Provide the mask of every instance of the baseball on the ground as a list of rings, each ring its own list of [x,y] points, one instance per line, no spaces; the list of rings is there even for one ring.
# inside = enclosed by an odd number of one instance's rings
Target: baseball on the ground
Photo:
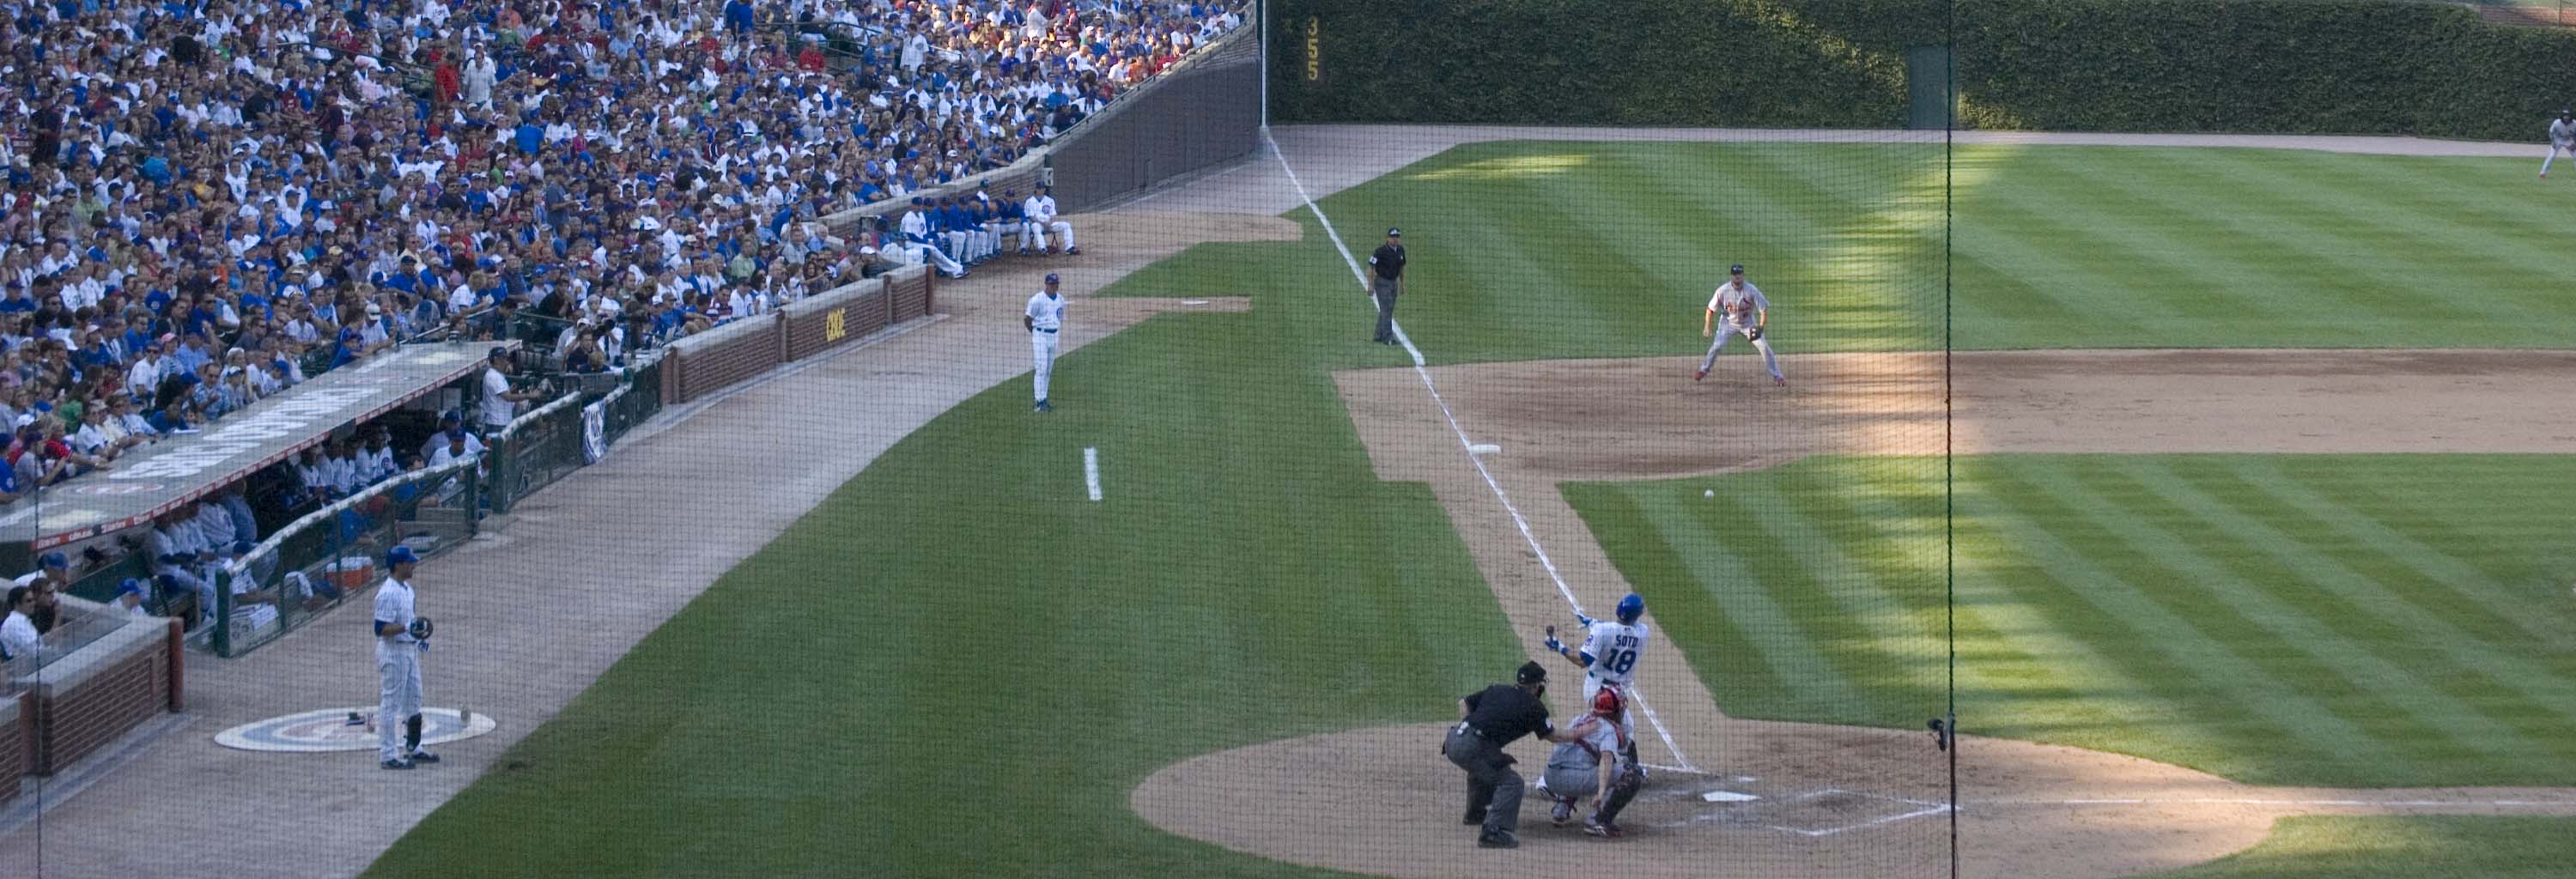
[[[1714,493],[1713,488],[1709,490],[1704,490],[1703,496],[1706,498],[1714,498]]]

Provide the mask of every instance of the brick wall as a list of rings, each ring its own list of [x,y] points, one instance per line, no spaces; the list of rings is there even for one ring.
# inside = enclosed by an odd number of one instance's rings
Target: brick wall
[[[67,684],[40,682],[31,691],[36,739],[31,771],[40,775],[50,774],[86,756],[168,709],[171,699],[171,657],[168,639],[156,631],[103,662],[103,666]],[[138,622],[134,627],[155,628]]]
[[[0,803],[6,803],[20,793],[19,777],[27,773],[33,762],[32,712],[27,709],[31,694],[22,693],[0,698]]]

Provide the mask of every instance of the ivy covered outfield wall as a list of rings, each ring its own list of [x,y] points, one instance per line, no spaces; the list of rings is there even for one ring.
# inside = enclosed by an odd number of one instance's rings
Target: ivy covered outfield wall
[[[1956,15],[1954,55],[1963,127],[2038,130],[2380,134],[2538,142],[2549,116],[2576,100],[2576,30],[2495,26],[2463,6],[2399,0],[1957,0],[1613,0],[1270,0],[1273,119],[1280,122],[1380,122],[1863,128],[1902,128],[1908,119],[1906,52],[1942,42],[1946,15]]]

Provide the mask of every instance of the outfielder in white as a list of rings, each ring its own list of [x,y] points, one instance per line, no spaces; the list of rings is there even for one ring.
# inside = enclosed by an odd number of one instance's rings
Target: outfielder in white
[[[1579,648],[1559,641],[1554,625],[1546,627],[1547,636],[1542,646],[1585,669],[1584,698],[1588,706],[1604,688],[1618,690],[1621,698],[1618,720],[1625,729],[1634,729],[1633,718],[1626,706],[1629,686],[1633,681],[1635,670],[1650,637],[1648,629],[1640,622],[1644,608],[1642,597],[1633,593],[1623,597],[1617,605],[1614,620],[1599,620],[1578,614],[1576,618],[1586,631]],[[1625,743],[1623,756],[1633,763],[1636,759],[1634,740]]]
[[[422,684],[418,656],[428,649],[426,640],[415,637],[415,590],[412,582],[419,558],[408,546],[397,546],[386,554],[390,573],[374,600],[372,619],[376,637],[375,658],[380,678],[380,699],[377,723],[381,768],[406,771],[419,763],[438,763],[440,758],[421,747],[422,727]],[[404,731],[398,741],[397,728]]]
[[[1059,276],[1051,273],[1045,277],[1045,289],[1029,299],[1024,314],[1024,327],[1030,332],[1033,349],[1035,412],[1050,412],[1049,389],[1053,361],[1056,355],[1065,311],[1064,301],[1059,292]]]
[[[1777,385],[1787,384],[1771,346],[1764,336],[1768,305],[1767,299],[1758,288],[1744,278],[1744,267],[1740,264],[1730,267],[1730,280],[1718,287],[1708,303],[1703,326],[1703,337],[1715,337],[1694,377],[1695,381],[1704,379],[1713,366],[1716,358],[1733,337],[1740,335],[1748,339],[1763,356],[1765,367]]]
[[[1045,244],[1045,234],[1051,232],[1058,236],[1064,253],[1070,255],[1080,254],[1070,224],[1058,219],[1056,202],[1049,194],[1049,187],[1043,184],[1037,187],[1037,193],[1023,203],[1024,221],[1023,244],[1031,240]],[[1054,245],[1045,245],[1046,252],[1053,253],[1057,250]]]
[[[2541,178],[2546,178],[2550,165],[2559,154],[2566,153],[2576,161],[2576,111],[2562,110],[2560,117],[2549,124],[2548,129],[2550,144],[2549,151],[2540,173]]]

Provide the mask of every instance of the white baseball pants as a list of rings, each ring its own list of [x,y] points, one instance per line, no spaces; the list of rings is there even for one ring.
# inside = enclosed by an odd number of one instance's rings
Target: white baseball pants
[[[2540,173],[2544,178],[2549,171],[2551,164],[2557,156],[2563,152],[2569,155],[2572,160],[2576,160],[2576,145],[2552,143]]]
[[[1049,398],[1049,390],[1053,361],[1058,350],[1059,332],[1044,330],[1031,330],[1034,366],[1034,399],[1039,402],[1046,402]]]
[[[1747,337],[1763,357],[1766,369],[1773,378],[1786,380],[1767,338],[1753,338],[1754,328],[1722,322],[1717,329],[1713,343],[1708,350],[1700,368],[1703,372],[1713,369],[1715,360],[1731,339],[1739,335]]]
[[[381,688],[377,726],[379,737],[380,760],[394,760],[406,757],[403,740],[405,724],[409,717],[422,713],[422,685],[417,647],[413,644],[400,643],[387,650],[379,650],[377,660]]]
[[[927,261],[932,263],[942,270],[952,275],[964,272],[964,267],[937,247],[926,243],[910,243],[905,245],[911,256],[911,260],[916,263]]]

